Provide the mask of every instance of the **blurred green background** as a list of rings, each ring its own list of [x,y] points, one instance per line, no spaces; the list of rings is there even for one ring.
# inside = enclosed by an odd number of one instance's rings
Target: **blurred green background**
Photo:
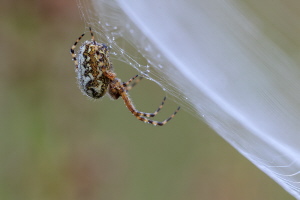
[[[106,97],[99,101],[93,101],[82,95],[77,86],[73,64],[69,51],[70,47],[85,28],[74,0],[30,1],[7,1],[1,3],[0,11],[1,37],[0,53],[1,57],[0,78],[1,104],[0,109],[0,199],[45,200],[49,199],[64,200],[124,199],[135,200],[159,199],[164,200],[229,199],[233,200],[248,199],[293,199],[289,194],[237,152],[204,123],[182,110],[170,123],[163,127],[154,127],[136,120],[127,109],[121,100],[113,101]],[[146,79],[132,90],[131,95],[138,109],[147,112],[154,111],[165,94],[158,86]],[[113,63],[121,80],[127,80],[138,72],[121,63]],[[177,105],[168,100],[161,114],[155,119],[162,120],[174,111]]]

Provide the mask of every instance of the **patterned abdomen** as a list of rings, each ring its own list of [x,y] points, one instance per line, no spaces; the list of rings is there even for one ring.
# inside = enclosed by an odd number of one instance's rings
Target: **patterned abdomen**
[[[78,54],[78,67],[76,70],[79,87],[84,94],[92,98],[96,99],[100,98],[105,95],[107,89],[110,82],[110,79],[103,75],[103,68],[110,71],[111,66],[110,66],[108,54],[109,54],[108,48],[106,45],[98,43],[91,41],[86,41],[80,48]]]

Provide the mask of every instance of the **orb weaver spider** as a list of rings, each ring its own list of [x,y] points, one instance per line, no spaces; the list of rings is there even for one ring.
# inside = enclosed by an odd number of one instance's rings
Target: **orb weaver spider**
[[[120,96],[124,101],[126,106],[129,110],[137,119],[150,124],[154,125],[163,126],[173,118],[176,114],[179,111],[180,107],[168,118],[161,122],[152,120],[147,118],[156,116],[163,106],[165,102],[166,98],[165,96],[161,104],[158,108],[154,113],[147,113],[138,111],[134,106],[132,102],[127,93],[130,89],[140,81],[142,77],[140,77],[137,75],[132,78],[126,82],[121,82],[121,80],[117,78],[115,73],[114,73],[112,64],[109,59],[109,48],[104,44],[96,42],[94,35],[91,28],[89,28],[91,36],[91,41],[87,40],[80,46],[77,58],[74,51],[78,43],[82,38],[86,34],[83,34],[77,39],[73,45],[70,50],[71,55],[75,65],[79,87],[82,92],[89,97],[94,99],[98,99],[104,96],[106,92],[114,99],[118,99]]]

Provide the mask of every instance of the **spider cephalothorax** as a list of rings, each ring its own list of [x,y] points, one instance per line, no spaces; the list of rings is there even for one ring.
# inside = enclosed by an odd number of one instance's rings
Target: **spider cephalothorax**
[[[163,101],[157,110],[153,113],[146,113],[138,111],[134,106],[127,93],[141,78],[137,79],[138,75],[135,76],[128,81],[122,83],[120,79],[116,78],[116,74],[113,72],[113,68],[111,63],[109,59],[109,51],[108,47],[104,44],[96,42],[91,27],[90,31],[92,39],[91,41],[85,41],[81,46],[78,52],[77,58],[74,51],[78,42],[80,41],[84,34],[79,37],[71,48],[71,54],[75,64],[76,68],[77,77],[80,89],[86,95],[92,98],[96,99],[100,98],[105,95],[108,89],[108,93],[113,99],[117,99],[121,96],[124,101],[126,106],[136,118],[147,123],[161,126],[165,124],[174,117],[180,108],[179,106],[176,111],[168,118],[161,122],[151,120],[145,117],[154,117],[160,110],[163,106],[166,99],[165,97]],[[133,80],[134,82],[130,85]]]

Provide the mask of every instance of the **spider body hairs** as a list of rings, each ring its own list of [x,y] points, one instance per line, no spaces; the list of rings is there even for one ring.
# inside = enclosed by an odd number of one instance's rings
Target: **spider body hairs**
[[[154,113],[147,113],[138,111],[134,106],[132,102],[127,93],[131,89],[143,78],[137,75],[132,78],[126,82],[121,82],[121,80],[117,78],[115,73],[114,73],[112,64],[109,59],[109,48],[104,44],[96,42],[91,28],[89,28],[92,39],[90,41],[86,41],[80,46],[77,57],[74,51],[78,43],[84,35],[83,33],[76,41],[73,45],[70,50],[75,66],[79,87],[82,92],[89,97],[94,99],[98,99],[102,97],[107,93],[114,99],[118,99],[120,97],[123,99],[126,106],[129,110],[137,119],[149,124],[162,126],[171,120],[176,114],[179,111],[180,107],[168,118],[161,122],[148,119],[150,117],[156,116],[163,106],[166,99],[166,96],[158,108]]]

